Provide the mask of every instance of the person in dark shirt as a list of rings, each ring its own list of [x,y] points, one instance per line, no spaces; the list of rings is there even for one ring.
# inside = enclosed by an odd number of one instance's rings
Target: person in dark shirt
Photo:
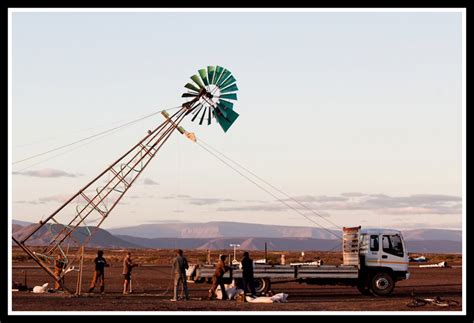
[[[132,292],[131,283],[131,276],[132,268],[138,266],[138,264],[133,263],[130,252],[127,252],[127,254],[123,262],[123,269],[122,274],[124,277],[124,285],[123,294],[127,294]]]
[[[63,290],[61,285],[64,285],[64,276],[60,279],[59,279],[62,272],[66,264],[65,261],[60,253],[58,253],[55,260],[54,267],[54,273],[55,277],[60,280],[55,280],[54,289],[57,290]]]
[[[249,293],[253,296],[257,295],[256,294],[254,284],[253,264],[253,260],[249,257],[249,253],[244,251],[244,255],[241,261],[242,269],[243,286],[245,294]]]
[[[91,293],[94,289],[99,280],[100,280],[100,292],[104,294],[105,280],[104,269],[105,267],[109,267],[109,265],[106,260],[103,256],[103,251],[99,250],[97,254],[97,256],[94,260],[95,266],[93,277],[91,282],[90,287],[88,292]]]
[[[186,301],[189,300],[189,297],[187,284],[186,269],[188,269],[188,263],[186,257],[183,256],[183,250],[179,249],[176,254],[177,255],[172,264],[174,276],[174,296],[170,301],[177,301],[180,284],[184,285],[183,286]]]
[[[208,300],[212,300],[214,296],[216,290],[218,286],[220,286],[222,293],[222,299],[224,300],[228,299],[223,281],[223,279],[224,273],[230,269],[229,267],[225,265],[225,262],[226,256],[221,254],[219,262],[217,263],[215,272],[212,278],[212,286],[210,290],[207,298]]]

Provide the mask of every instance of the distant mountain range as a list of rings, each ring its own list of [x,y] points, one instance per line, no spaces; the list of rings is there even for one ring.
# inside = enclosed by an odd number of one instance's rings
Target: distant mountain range
[[[207,223],[168,223],[146,224],[128,227],[109,229],[107,230],[115,235],[126,235],[147,238],[213,238],[236,237],[258,237],[281,238],[293,237],[323,239],[335,239],[341,232],[334,230],[328,230],[317,228],[293,226],[268,225],[248,223],[230,222],[209,222]]]
[[[334,230],[328,231],[323,229],[304,227],[290,227],[270,225],[230,222],[211,222],[207,223],[166,223],[142,225],[104,230],[100,228],[89,243],[89,247],[112,248],[171,248],[194,249],[228,249],[230,243],[239,243],[241,249],[252,250],[263,250],[266,241],[268,250],[287,250],[291,251],[310,250],[337,250],[338,239],[333,233],[340,235],[340,231]],[[418,252],[461,253],[461,230],[426,229],[402,230],[409,252]],[[37,225],[22,221],[13,220],[13,235],[21,239],[33,230]],[[29,245],[46,245],[50,238],[50,229],[43,227],[29,241]],[[74,237],[80,241],[87,237],[87,228],[82,227],[74,233]],[[58,225],[53,225],[52,230],[59,230]]]
[[[116,237],[107,231],[102,229],[98,229],[89,242],[89,246],[93,247],[108,248],[138,248],[143,247],[130,242],[126,241]],[[28,240],[28,245],[47,245],[51,239],[51,233],[57,233],[61,231],[62,226],[58,224],[54,224],[50,227],[44,226]],[[13,236],[19,240],[24,238],[36,228],[39,224],[31,224],[24,227],[14,223],[12,227]],[[73,233],[73,237],[82,243],[89,235],[87,227],[81,227]]]

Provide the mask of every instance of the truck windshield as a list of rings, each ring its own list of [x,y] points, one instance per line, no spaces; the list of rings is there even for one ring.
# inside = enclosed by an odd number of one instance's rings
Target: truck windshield
[[[389,254],[391,254],[396,256],[403,257],[404,254],[403,249],[401,238],[399,235],[385,235],[384,234],[382,243],[383,247],[383,251]]]

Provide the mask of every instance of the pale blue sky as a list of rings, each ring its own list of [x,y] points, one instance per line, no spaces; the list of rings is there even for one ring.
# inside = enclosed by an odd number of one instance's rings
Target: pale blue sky
[[[76,140],[161,109],[180,105],[184,85],[198,69],[211,65],[221,65],[232,71],[240,88],[235,109],[241,116],[225,135],[217,125],[200,126],[185,120],[184,127],[293,196],[299,196],[339,225],[388,226],[404,228],[425,226],[461,228],[460,202],[461,190],[462,36],[461,13],[327,13],[23,13],[13,13],[13,161],[18,160]],[[183,221],[233,221],[296,225],[311,225],[303,217],[279,204],[227,168],[199,147],[175,134],[140,179],[149,178],[160,185],[147,185],[140,181],[103,225],[109,227],[143,223],[173,219]],[[24,172],[54,169],[81,176],[74,177],[35,177],[28,173],[13,176],[13,218],[36,221],[60,206],[53,196],[73,194],[152,128],[163,121],[158,115],[69,153],[30,168]],[[16,171],[49,157],[45,156],[12,167]],[[359,191],[359,196],[344,194]],[[179,199],[165,197],[187,195]]]

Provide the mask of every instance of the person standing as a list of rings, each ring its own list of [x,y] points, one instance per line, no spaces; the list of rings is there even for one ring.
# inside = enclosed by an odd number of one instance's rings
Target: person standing
[[[212,286],[210,290],[207,298],[208,300],[212,300],[214,296],[216,290],[218,286],[220,286],[222,293],[222,299],[224,300],[228,299],[228,298],[223,281],[223,277],[224,273],[230,269],[229,267],[225,265],[225,262],[226,256],[221,254],[219,262],[217,263],[215,272],[212,278]]]
[[[132,292],[131,283],[131,276],[132,268],[138,266],[138,264],[133,263],[130,252],[127,252],[123,262],[123,269],[122,273],[124,277],[124,285],[123,294],[127,294]],[[129,290],[130,287],[130,292]]]
[[[91,282],[90,287],[88,292],[91,293],[94,289],[99,280],[100,280],[100,292],[104,294],[105,280],[105,267],[109,267],[109,265],[106,260],[103,256],[103,251],[99,250],[97,254],[97,256],[94,260],[95,266],[93,277]]]
[[[256,296],[256,294],[254,284],[253,262],[253,260],[249,257],[249,253],[245,251],[243,257],[241,261],[242,269],[243,285],[244,291],[246,294],[251,293],[252,296]]]
[[[170,301],[177,301],[179,288],[182,283],[184,291],[186,301],[190,299],[189,298],[187,283],[186,271],[189,267],[186,257],[183,256],[183,250],[179,249],[176,253],[176,256],[174,260],[172,265],[174,276],[174,296]]]
[[[60,285],[64,285],[64,276],[60,279],[59,279],[63,270],[65,266],[65,262],[60,253],[58,253],[55,260],[54,269],[54,274],[57,279],[56,281],[55,279],[54,289],[57,290],[63,290],[62,286]]]

